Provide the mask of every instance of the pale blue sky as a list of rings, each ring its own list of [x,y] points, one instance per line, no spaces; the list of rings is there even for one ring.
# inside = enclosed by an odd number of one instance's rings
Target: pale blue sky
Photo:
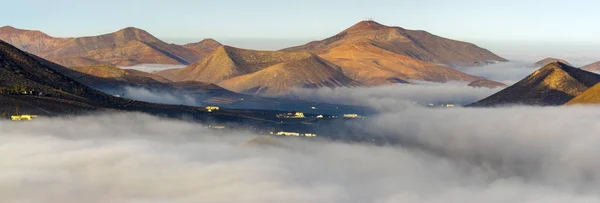
[[[167,0],[12,0],[1,3],[0,25],[10,25],[21,28],[41,30],[53,36],[61,37],[95,35],[111,32],[127,26],[132,26],[144,29],[160,38],[179,43],[210,37],[223,41],[249,47],[258,46],[269,41],[248,39],[271,39],[276,44],[283,46],[331,36],[361,20],[370,17],[383,24],[399,26],[409,29],[422,29],[444,37],[486,44],[494,49],[498,49],[510,42],[526,41],[541,46],[554,43],[572,46],[571,44],[594,50],[596,45],[600,45],[600,28],[597,23],[600,18],[600,1],[596,0],[434,0],[303,0]]]

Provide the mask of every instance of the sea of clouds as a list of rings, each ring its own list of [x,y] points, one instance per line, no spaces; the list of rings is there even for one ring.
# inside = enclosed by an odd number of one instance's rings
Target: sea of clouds
[[[141,114],[105,114],[66,118],[42,119],[25,123],[0,121],[0,202],[275,202],[457,202],[600,202],[600,165],[598,161],[600,138],[600,107],[518,107],[494,109],[429,109],[408,105],[370,118],[364,123],[353,127],[358,134],[391,136],[401,140],[400,144],[378,146],[367,143],[348,143],[323,139],[295,139],[275,138],[267,142],[248,144],[249,140],[264,136],[242,131],[213,131],[200,124],[159,118]]]

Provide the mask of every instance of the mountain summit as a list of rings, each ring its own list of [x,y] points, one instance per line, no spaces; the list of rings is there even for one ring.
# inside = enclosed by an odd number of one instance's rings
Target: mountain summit
[[[394,27],[383,25],[374,21],[362,21],[334,36],[320,41],[314,41],[305,45],[284,49],[286,51],[308,51],[322,54],[333,48],[349,44],[369,44],[390,52],[411,57],[422,61],[439,64],[444,64],[452,66],[474,66],[487,63],[489,61],[507,61],[489,51],[472,44],[444,38],[419,30],[409,30],[399,27]]]
[[[589,88],[600,82],[600,75],[579,69],[560,62],[553,62],[536,71],[524,79],[509,87],[491,96],[473,104],[470,106],[492,106],[516,104],[537,105],[562,105],[585,91]]]

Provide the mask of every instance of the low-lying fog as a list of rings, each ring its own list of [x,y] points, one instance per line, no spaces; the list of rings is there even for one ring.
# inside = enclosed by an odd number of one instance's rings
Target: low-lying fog
[[[276,202],[469,202],[600,202],[600,165],[598,161],[600,138],[600,107],[519,107],[492,109],[431,109],[405,104],[368,119],[364,124],[352,127],[363,136],[379,135],[394,136],[404,144],[396,146],[377,146],[367,143],[347,143],[322,139],[284,139],[248,141],[263,136],[245,132],[219,132],[210,130],[199,124],[158,118],[140,114],[104,114],[79,117],[43,119],[23,123],[0,121],[0,202]]]

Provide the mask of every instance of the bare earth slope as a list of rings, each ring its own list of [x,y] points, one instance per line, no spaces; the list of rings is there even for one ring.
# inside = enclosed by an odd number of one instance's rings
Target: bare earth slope
[[[560,62],[555,62],[547,65],[515,84],[491,96],[473,104],[470,106],[492,106],[518,104],[535,105],[562,105],[584,92],[584,91],[600,82],[600,75],[575,68]]]
[[[352,79],[369,86],[385,85],[395,83],[406,83],[410,80],[416,80],[436,82],[461,81],[469,82],[477,80],[482,78],[472,76],[451,68],[421,61],[402,55],[397,54],[367,43],[359,43],[357,44],[348,44],[335,47],[320,55],[323,58],[341,67],[345,75]]]
[[[444,38],[431,34],[425,31],[415,30],[409,30],[398,27],[385,26],[373,21],[363,21],[353,26],[334,36],[321,41],[315,41],[301,46],[284,49],[286,51],[310,51],[318,54],[322,54],[333,48],[343,45],[352,44],[369,44],[394,53],[411,57],[422,61],[441,64],[445,64],[453,66],[473,66],[486,63],[489,61],[507,61],[489,51],[472,44]]]

